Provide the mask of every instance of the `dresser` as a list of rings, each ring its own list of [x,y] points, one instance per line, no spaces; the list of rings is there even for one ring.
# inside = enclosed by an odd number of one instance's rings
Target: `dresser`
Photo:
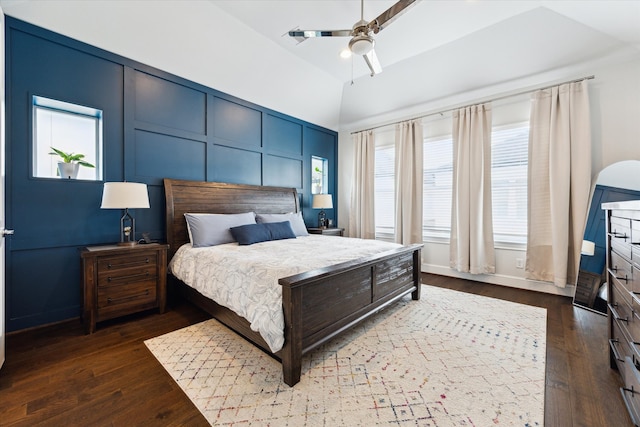
[[[606,210],[607,251],[607,281],[609,285],[608,298],[608,315],[610,327],[610,366],[619,370],[624,386],[619,390],[635,426],[640,425],[640,200],[636,201],[604,203],[601,207]]]
[[[119,246],[115,245],[86,247],[81,252],[82,267],[83,317],[86,333],[93,333],[98,322],[158,307],[160,314],[166,310],[166,269],[168,244],[141,244],[133,246]]]

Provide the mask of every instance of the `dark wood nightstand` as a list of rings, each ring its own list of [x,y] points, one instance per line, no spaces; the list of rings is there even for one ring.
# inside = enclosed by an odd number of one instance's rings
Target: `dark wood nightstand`
[[[344,228],[307,228],[307,231],[311,234],[331,235],[334,236],[343,236],[344,232]]]
[[[82,265],[83,319],[86,333],[93,333],[98,322],[157,307],[162,314],[166,309],[166,270],[168,244],[139,244],[134,246],[121,246],[113,245],[84,247],[81,253]]]

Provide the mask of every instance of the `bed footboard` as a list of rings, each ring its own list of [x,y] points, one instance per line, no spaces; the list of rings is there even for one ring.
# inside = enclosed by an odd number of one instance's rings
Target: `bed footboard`
[[[282,287],[285,322],[285,344],[281,352],[284,382],[291,386],[299,382],[301,374],[301,360],[303,355],[409,293],[415,301],[420,298],[420,262],[422,245],[411,245],[366,258],[304,273],[280,279],[279,282]]]

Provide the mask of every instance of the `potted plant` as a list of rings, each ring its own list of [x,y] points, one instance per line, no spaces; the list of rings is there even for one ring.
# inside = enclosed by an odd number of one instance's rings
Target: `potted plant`
[[[83,166],[91,168],[95,168],[94,164],[81,160],[86,156],[82,154],[67,153],[61,150],[52,147],[50,148],[54,151],[48,154],[59,156],[62,160],[58,162],[58,173],[61,178],[68,179],[76,179],[79,167],[79,166]]]

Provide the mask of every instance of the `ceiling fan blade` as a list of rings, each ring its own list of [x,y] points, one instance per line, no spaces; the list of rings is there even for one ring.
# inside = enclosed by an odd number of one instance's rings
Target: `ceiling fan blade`
[[[368,24],[368,28],[376,34],[380,31],[385,28],[393,22],[407,10],[411,6],[415,4],[419,0],[400,0],[373,20]]]
[[[382,72],[382,68],[376,54],[374,48],[367,53],[363,57],[368,66],[371,71],[371,77]]]
[[[293,30],[288,32],[289,36],[296,38],[300,38],[325,37],[350,37],[352,34],[352,30]]]

